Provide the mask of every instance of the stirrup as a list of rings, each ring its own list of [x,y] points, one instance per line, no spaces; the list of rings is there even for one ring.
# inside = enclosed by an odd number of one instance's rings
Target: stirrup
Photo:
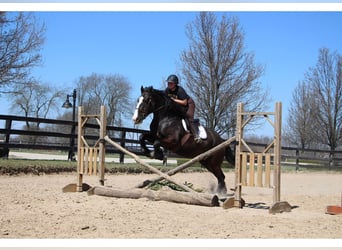
[[[194,141],[198,144],[202,143],[202,140],[199,136],[199,135],[195,136],[194,137]]]

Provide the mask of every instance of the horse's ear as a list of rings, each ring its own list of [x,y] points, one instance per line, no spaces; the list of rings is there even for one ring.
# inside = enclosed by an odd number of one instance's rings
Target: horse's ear
[[[144,89],[143,85],[142,87],[141,85],[141,93],[143,93]]]

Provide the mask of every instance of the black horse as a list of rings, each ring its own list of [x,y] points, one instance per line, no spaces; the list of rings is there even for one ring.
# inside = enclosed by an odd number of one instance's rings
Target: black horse
[[[216,146],[224,141],[215,131],[205,128],[207,138],[200,143],[196,143],[192,134],[187,131],[182,123],[182,117],[179,112],[176,105],[163,91],[157,90],[152,87],[141,88],[141,96],[138,101],[133,117],[134,124],[140,124],[149,114],[153,113],[153,119],[150,125],[150,132],[142,135],[140,139],[141,145],[146,155],[150,157],[163,160],[163,153],[160,146],[174,153],[187,158],[192,158]],[[229,163],[234,164],[235,158],[229,146],[224,149],[218,151],[204,160],[200,161],[210,172],[214,174],[218,181],[217,192],[224,195],[227,191],[225,183],[225,176],[221,168],[221,165],[225,156]],[[146,141],[153,143],[154,151],[151,152],[146,145]]]

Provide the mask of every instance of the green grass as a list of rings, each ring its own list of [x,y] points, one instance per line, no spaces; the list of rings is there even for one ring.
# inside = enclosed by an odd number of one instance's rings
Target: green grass
[[[34,160],[14,159],[10,159],[6,160],[1,158],[0,163],[0,174],[12,175],[23,174],[36,174],[38,175],[43,173],[47,174],[65,172],[69,172],[76,171],[76,162],[63,161],[49,160]]]
[[[74,162],[59,160],[38,160],[16,159],[0,159],[0,175],[36,174],[34,175],[68,172],[77,172],[77,162],[73,161]],[[144,173],[151,173],[151,171],[136,163],[127,163],[123,164],[117,163],[106,163],[106,173],[129,173],[133,174]],[[305,166],[301,165],[298,170],[301,172],[325,172],[333,172],[342,173],[342,167],[338,167],[330,169],[326,166],[312,165]],[[195,164],[181,172],[206,172],[207,170],[198,163]],[[176,167],[174,163],[167,166],[163,166],[161,164],[149,163],[164,173]],[[225,172],[234,172],[234,167],[230,166],[225,160],[222,167]],[[283,165],[281,171],[284,172],[296,172],[295,166],[287,166]],[[190,159],[180,158],[176,158],[179,166]],[[117,157],[117,155],[109,155],[108,153],[107,157]],[[32,152],[38,152],[33,150],[32,150]]]
[[[77,172],[77,161],[47,160],[38,160],[16,159],[0,159],[0,175],[8,175],[29,174],[33,174],[37,175],[44,174],[49,174],[67,172]],[[141,173],[151,173],[151,171],[137,163],[127,163],[123,164],[117,163],[106,163],[105,165],[107,173],[130,173],[134,174]],[[151,164],[162,172],[166,172],[176,167],[174,164],[166,166],[162,166],[161,164]],[[193,172],[208,171],[199,165],[197,165],[188,168],[182,172]]]

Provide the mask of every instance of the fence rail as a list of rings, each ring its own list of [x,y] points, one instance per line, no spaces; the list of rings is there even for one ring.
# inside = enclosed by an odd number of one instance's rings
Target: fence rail
[[[71,133],[72,126],[75,124],[71,121],[48,119],[6,115],[0,115],[0,122],[2,119],[5,123],[4,128],[0,128],[0,156],[7,157],[10,149],[40,149],[66,151],[70,150],[70,139],[74,138],[77,142],[77,133],[73,136]],[[109,134],[114,141],[119,143],[123,146],[127,146],[136,154],[141,155],[139,139],[140,135],[148,131],[139,129],[118,127],[114,126],[106,126],[107,134]],[[91,141],[93,138],[94,142],[99,138],[93,135],[92,131],[99,128],[98,124],[87,123],[85,126],[87,130],[85,137]],[[124,154],[108,144],[105,151],[108,153],[116,153],[120,155],[120,162],[124,161]],[[32,128],[25,128],[26,121],[32,124]],[[45,124],[42,128],[36,128],[37,123],[38,125]],[[14,123],[16,122],[22,123],[20,125],[16,124],[14,129]],[[78,126],[77,121],[74,126]],[[71,149],[75,152],[75,148]]]
[[[0,129],[0,157],[8,157],[9,149],[30,149],[68,151],[70,148],[70,139],[73,138],[77,141],[77,134],[72,137],[71,130],[74,124],[72,121],[48,119],[7,115],[0,115],[0,120],[4,121],[4,127]],[[325,167],[328,169],[342,167],[342,151],[336,151],[309,149],[302,150],[295,147],[282,147],[282,165],[294,166],[297,170],[301,167]],[[107,132],[112,140],[129,149],[134,153],[138,155],[142,155],[142,151],[140,146],[139,139],[140,135],[149,131],[140,129],[111,126],[106,126]],[[93,138],[94,143],[98,138],[93,131],[99,128],[98,124],[87,123],[85,136],[90,142]],[[106,145],[106,153],[119,154],[120,162],[124,163],[124,154],[110,145]],[[262,152],[266,145],[265,144],[247,142],[257,152]],[[31,123],[32,128],[24,128],[26,123]],[[36,128],[37,124],[46,124],[41,128]],[[77,149],[73,149],[75,153]],[[75,125],[77,128],[77,121]]]

